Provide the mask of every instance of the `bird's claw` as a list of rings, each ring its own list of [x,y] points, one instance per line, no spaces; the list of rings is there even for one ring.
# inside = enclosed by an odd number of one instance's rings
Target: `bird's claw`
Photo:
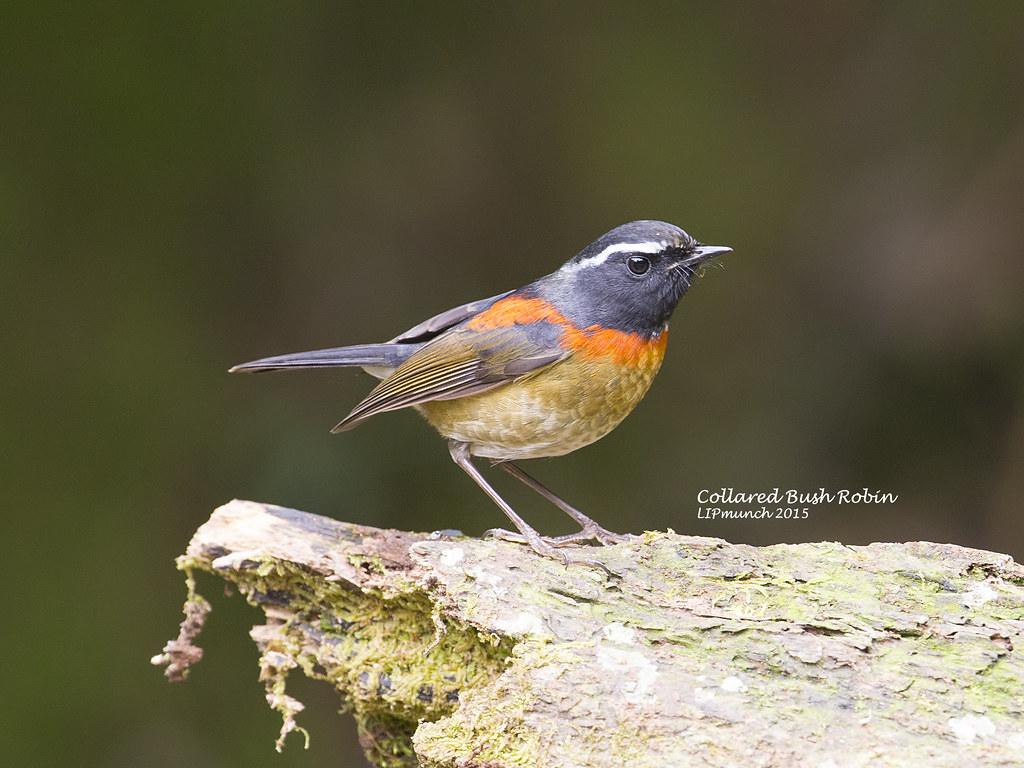
[[[594,527],[584,527],[579,532],[552,537],[540,537],[541,541],[556,548],[589,541],[595,541],[604,546],[609,546],[634,540],[638,538],[635,534],[619,534],[595,525]],[[522,534],[495,527],[484,532],[483,537],[488,538],[495,538],[515,543],[524,544],[531,543],[529,539]]]
[[[592,526],[585,526],[578,532],[557,537],[556,540],[563,544],[591,541],[595,541],[605,546],[628,542],[637,538],[634,534],[621,534],[609,531],[596,524]]]
[[[615,534],[597,526],[597,530],[582,530],[576,533],[555,537],[528,537],[522,534],[499,528],[489,529],[483,533],[483,538],[493,538],[513,543],[529,545],[538,554],[558,560],[567,565],[571,563],[588,565],[602,570],[609,576],[616,576],[605,564],[597,560],[580,556],[563,548],[579,542],[596,540],[603,545],[607,545],[624,542],[637,538],[631,534]]]

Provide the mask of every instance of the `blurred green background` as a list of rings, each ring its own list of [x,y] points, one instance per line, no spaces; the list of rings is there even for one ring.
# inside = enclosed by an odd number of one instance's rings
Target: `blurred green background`
[[[736,251],[683,299],[661,376],[642,406],[611,437],[574,455],[531,465],[540,477],[612,529],[665,528],[753,543],[935,539],[1024,555],[1019,496],[1024,492],[1024,14],[1020,3],[782,3],[478,4],[474,3],[238,4],[204,3],[6,4],[0,26],[0,219],[3,334],[2,425],[5,488],[2,753],[9,765],[157,766],[362,765],[350,719],[335,716],[336,695],[295,678],[313,748],[272,753],[279,720],[265,707],[248,629],[258,613],[203,580],[215,610],[202,641],[208,655],[184,686],[170,686],[147,661],[176,630],[184,587],[171,562],[212,508],[234,496],[269,501],[372,525],[478,532],[503,522],[499,512],[449,461],[444,445],[413,413],[388,414],[342,437],[327,431],[371,385],[353,371],[229,378],[228,365],[261,355],[386,338],[449,306],[514,287],[553,269],[606,229],[635,218],[663,218]],[[893,507],[817,507],[806,522],[697,521],[697,490],[721,488],[870,488],[901,494]],[[561,515],[498,475],[495,482],[533,523],[549,533],[569,530]]]

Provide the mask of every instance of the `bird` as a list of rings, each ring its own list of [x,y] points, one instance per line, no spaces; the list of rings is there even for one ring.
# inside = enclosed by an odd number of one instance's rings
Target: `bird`
[[[537,553],[567,562],[584,558],[569,553],[570,545],[591,542],[606,546],[632,538],[606,529],[521,469],[517,461],[566,455],[607,435],[638,405],[661,367],[668,341],[670,317],[706,262],[732,251],[731,247],[703,245],[682,229],[665,221],[639,220],[620,225],[597,238],[556,270],[517,289],[457,306],[427,319],[386,342],[354,345],[273,356],[235,365],[230,373],[345,367],[359,367],[381,381],[331,431],[346,432],[379,413],[413,407],[447,442],[451,458],[507,516],[519,533],[492,528],[487,534],[529,545]],[[485,458],[545,498],[579,524],[578,532],[554,537],[543,536],[506,502],[472,461]]]

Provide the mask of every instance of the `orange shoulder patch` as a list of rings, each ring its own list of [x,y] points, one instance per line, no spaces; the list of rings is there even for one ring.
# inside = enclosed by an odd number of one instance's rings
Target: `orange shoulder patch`
[[[496,302],[486,310],[475,316],[467,323],[467,327],[477,330],[487,330],[515,325],[523,325],[546,320],[558,325],[569,325],[568,320],[548,302],[542,299],[511,296]]]

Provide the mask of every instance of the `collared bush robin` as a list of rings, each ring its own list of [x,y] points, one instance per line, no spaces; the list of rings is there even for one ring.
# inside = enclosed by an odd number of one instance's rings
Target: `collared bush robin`
[[[561,546],[590,539],[606,545],[628,537],[608,531],[525,473],[512,461],[563,455],[594,442],[613,430],[643,398],[661,365],[667,345],[669,319],[701,264],[731,248],[702,245],[680,228],[665,222],[644,220],[622,225],[601,236],[554,272],[513,291],[471,302],[438,314],[385,343],[357,345],[275,356],[236,365],[231,372],[355,366],[362,368],[381,381],[332,431],[343,432],[382,412],[413,406],[446,439],[452,458],[508,516],[521,535],[491,532],[528,543],[541,554],[572,560]],[[488,458],[572,517],[582,528],[576,533],[558,537],[542,537],[496,492],[470,460],[474,456]]]

